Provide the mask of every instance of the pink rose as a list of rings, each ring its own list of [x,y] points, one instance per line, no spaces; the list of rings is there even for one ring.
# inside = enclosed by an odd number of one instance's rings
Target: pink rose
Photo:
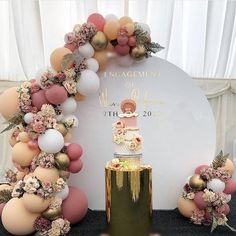
[[[65,43],[70,43],[74,42],[75,38],[75,33],[74,32],[70,32],[66,34],[64,38]]]

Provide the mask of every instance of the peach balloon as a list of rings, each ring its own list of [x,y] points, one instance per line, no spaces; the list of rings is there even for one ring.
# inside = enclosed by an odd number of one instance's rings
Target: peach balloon
[[[20,88],[16,87],[12,87],[4,91],[0,96],[0,112],[5,119],[8,119],[16,113],[19,112],[19,108],[18,95],[17,90]]]
[[[65,137],[64,135],[64,139],[65,143],[69,143],[71,141],[72,137],[72,134],[69,130],[66,135]]]
[[[32,213],[41,213],[46,210],[49,206],[51,201],[51,198],[49,198],[45,199],[41,197],[34,194],[25,193],[22,198],[22,200],[23,204],[26,209],[27,210]]]
[[[120,26],[119,22],[115,20],[110,20],[112,21],[107,22],[104,27],[104,32],[107,37],[109,40],[113,40],[117,38],[117,34],[120,27]]]
[[[18,171],[16,174],[16,177],[17,181],[22,180],[25,176],[27,173],[22,171]]]
[[[126,16],[124,16],[120,18],[119,21],[120,26],[123,26],[130,23],[133,23],[133,21],[130,17]]]
[[[108,60],[107,52],[105,51],[99,51],[95,52],[95,53],[93,57],[98,61],[99,65],[99,71],[101,71],[105,70],[106,66],[107,66]]]
[[[198,209],[196,205],[193,200],[192,200],[185,198],[181,197],[178,200],[178,202],[177,206],[180,213],[184,216],[188,218],[190,218],[192,215],[194,211]]]
[[[21,132],[20,134],[19,132],[18,138],[20,142],[24,142],[25,143],[29,141],[30,139],[30,138],[27,132]]]
[[[43,182],[51,181],[49,182],[54,183],[58,180],[59,176],[59,173],[57,169],[55,168],[48,169],[48,168],[37,167],[33,173],[33,175],[37,177],[37,178]]]
[[[3,225],[7,231],[14,235],[27,235],[32,233],[35,231],[34,226],[34,222],[39,215],[40,217],[40,214],[35,213],[31,213],[26,210],[23,204],[23,203],[22,199],[17,198],[13,198],[9,201],[8,201],[3,209],[2,214],[2,221]]]
[[[72,54],[71,50],[68,49],[68,48],[62,47],[64,48],[58,48],[53,51],[50,56],[50,62],[53,69],[59,72],[60,71],[62,70],[62,61],[63,57],[67,54]],[[71,68],[73,65],[73,63],[70,63],[68,66],[68,68]]]
[[[14,162],[22,167],[25,167],[30,165],[34,157],[38,155],[40,151],[37,147],[37,149],[30,149],[27,144],[28,143],[19,142],[13,147],[12,152],[12,158],[13,162]]]
[[[135,28],[133,23],[129,23],[125,25],[126,29],[127,29],[128,33],[129,36],[133,35],[134,31]]]
[[[74,97],[75,100],[78,101],[82,101],[87,97],[83,95],[78,92],[77,92]]]
[[[234,170],[234,166],[233,162],[229,159],[227,159],[225,164],[226,165],[220,168],[222,169],[229,172],[232,177]]]

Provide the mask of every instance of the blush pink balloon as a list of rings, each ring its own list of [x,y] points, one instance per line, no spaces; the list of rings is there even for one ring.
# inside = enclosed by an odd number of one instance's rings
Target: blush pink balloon
[[[128,45],[132,47],[134,47],[136,44],[136,40],[135,36],[130,36],[132,37],[129,37],[128,41]]]
[[[194,202],[199,209],[202,210],[207,208],[207,203],[204,201],[203,196],[204,192],[202,191],[195,193]]]
[[[207,168],[210,166],[208,165],[202,165],[198,166],[195,170],[195,174],[200,174],[201,170],[205,169],[203,168]]]
[[[88,201],[86,196],[84,192],[83,192],[79,189],[75,187],[71,187],[70,185],[69,190],[69,194],[67,198],[63,201],[62,206],[62,211],[63,217],[67,219],[72,224],[78,223],[78,222],[84,218],[87,213],[88,207]]]
[[[118,54],[122,56],[124,56],[128,54],[129,54],[130,48],[128,45],[124,45],[124,46],[118,44],[118,45],[115,46],[115,50],[117,53]]]
[[[83,151],[82,147],[78,144],[72,143],[73,144],[69,144],[67,147],[67,153],[71,161],[72,161],[76,160],[80,158],[83,152]]]
[[[51,87],[47,90],[46,89],[45,95],[47,100],[51,103],[57,105],[62,104],[67,98],[68,97],[66,89],[62,86],[58,85],[54,85]]]
[[[68,169],[70,172],[76,174],[74,173],[79,173],[83,167],[83,161],[82,163],[81,159],[77,159],[79,160],[71,161],[69,166]]]
[[[119,45],[126,45],[128,41],[128,37],[126,36],[118,36],[117,41]]]
[[[40,90],[37,92],[32,94],[31,97],[33,106],[34,106],[39,110],[41,109],[42,105],[47,104],[49,103],[45,95],[45,91],[44,90]]]
[[[68,43],[64,45],[64,47],[69,49],[70,51],[74,52],[77,47],[76,44],[72,43]]]
[[[0,217],[1,217],[3,209],[5,205],[5,203],[1,203],[0,206]]]
[[[38,148],[38,141],[36,140],[30,140],[27,144],[29,148],[34,149]]]
[[[225,186],[224,193],[228,194],[232,194],[232,193],[236,192],[236,182],[231,179],[230,179],[226,182]]]
[[[88,22],[93,23],[96,27],[98,31],[103,31],[104,25],[105,25],[105,21],[104,17],[100,14],[96,13],[91,14],[88,18],[87,21]]]

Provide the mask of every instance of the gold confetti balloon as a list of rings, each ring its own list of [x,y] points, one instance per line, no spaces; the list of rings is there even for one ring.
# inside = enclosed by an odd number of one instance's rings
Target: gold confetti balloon
[[[59,125],[58,123],[56,129],[65,137],[67,135],[68,131],[65,126],[64,124],[60,123]]]
[[[189,181],[189,185],[192,189],[199,190],[199,191],[204,189],[205,187],[206,189],[206,182],[199,176],[201,175],[196,174],[192,176]]]
[[[99,51],[105,49],[107,47],[108,41],[105,34],[103,32],[99,31],[93,36],[93,37],[91,41],[91,44],[96,51]]]
[[[144,46],[143,45],[139,45],[131,49],[131,51],[130,55],[133,59],[138,61],[143,59],[144,57],[145,59],[146,51],[146,50]]]
[[[57,165],[59,169],[66,170],[67,167],[69,166],[70,162],[68,155],[64,153],[59,153],[55,156],[55,160]]]

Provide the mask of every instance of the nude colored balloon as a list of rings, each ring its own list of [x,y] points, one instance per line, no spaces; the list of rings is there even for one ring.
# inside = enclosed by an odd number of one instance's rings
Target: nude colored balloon
[[[110,21],[109,21],[105,24],[104,28],[104,32],[105,34],[109,40],[113,40],[117,38],[117,34],[120,27],[120,25],[118,21],[114,20]]]
[[[124,16],[120,18],[119,21],[120,26],[123,26],[130,23],[133,23],[133,21],[130,17],[126,16]]]
[[[95,53],[93,57],[98,61],[99,65],[99,71],[101,71],[105,70],[106,66],[107,66],[108,60],[107,52],[105,51],[99,51],[95,52]]]
[[[38,155],[40,151],[38,148],[34,149],[30,149],[27,144],[28,143],[18,142],[19,143],[15,144],[12,150],[12,158],[13,162],[17,163],[18,164],[23,167],[29,166],[31,163],[34,157]]]
[[[47,198],[45,199],[41,197],[34,194],[25,193],[22,198],[22,200],[23,204],[26,209],[27,210],[32,213],[41,213],[47,209],[48,208],[51,201],[51,198]]]
[[[24,142],[25,143],[29,141],[30,139],[30,138],[27,132],[21,132],[20,134],[19,132],[18,138],[20,142]]]
[[[21,198],[13,198],[9,201],[8,201],[3,209],[2,214],[2,221],[3,225],[8,232],[14,235],[24,235],[24,236],[32,233],[35,231],[33,225],[34,227],[34,222],[36,219],[40,214],[35,213],[31,213],[26,210],[23,204],[23,202]]]
[[[178,202],[177,206],[180,213],[184,216],[188,218],[190,218],[192,215],[194,211],[198,209],[196,205],[193,200],[187,199],[186,197],[186,199],[182,197],[180,197],[178,201]]]
[[[63,57],[67,54],[72,54],[71,50],[68,49],[68,48],[62,47],[64,48],[58,48],[54,50],[51,54],[50,58],[50,62],[53,69],[59,72],[60,71],[62,70],[62,65],[61,65]],[[68,66],[68,68],[71,68],[73,65],[73,63],[70,63]]]
[[[19,112],[19,108],[18,95],[17,90],[20,88],[16,87],[14,87],[6,90],[0,95],[0,112],[5,119],[7,119],[14,115],[15,113]]]
[[[49,182],[54,183],[58,180],[59,176],[59,173],[57,169],[55,168],[48,169],[48,168],[37,167],[33,173],[33,175],[37,177],[37,178],[43,182],[51,181]]]
[[[129,23],[125,25],[126,29],[127,29],[128,33],[129,36],[133,35],[134,31],[135,28],[133,23]]]

